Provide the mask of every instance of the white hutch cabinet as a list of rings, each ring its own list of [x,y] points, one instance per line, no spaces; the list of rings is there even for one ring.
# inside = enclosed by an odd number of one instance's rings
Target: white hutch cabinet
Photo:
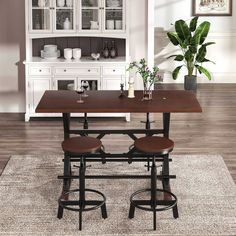
[[[25,62],[26,74],[26,109],[25,120],[28,121],[32,117],[61,116],[61,114],[43,114],[35,113],[35,109],[45,90],[55,90],[76,89],[81,86],[83,80],[89,81],[89,90],[119,90],[121,79],[127,84],[127,74],[126,70],[129,59],[129,49],[128,6],[128,0],[25,0],[26,18],[26,58]],[[110,45],[115,43],[119,55],[115,58],[104,59],[102,55],[99,61],[92,60],[91,53],[101,53],[105,45]],[[44,59],[40,57],[40,52],[44,46],[50,44],[57,45],[62,57],[56,59]],[[82,52],[82,56],[80,60],[66,60],[63,56],[63,52],[65,48],[81,48]],[[129,114],[122,114],[88,114],[88,116],[99,116],[124,117],[129,120]]]

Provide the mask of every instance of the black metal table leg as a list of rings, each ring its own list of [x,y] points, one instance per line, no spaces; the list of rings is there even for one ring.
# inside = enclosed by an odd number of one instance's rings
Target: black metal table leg
[[[163,113],[163,125],[164,133],[164,137],[169,138],[170,121],[170,113]]]
[[[88,129],[88,122],[87,113],[84,113],[84,126],[83,124],[84,129]]]
[[[69,138],[70,136],[70,113],[63,113],[63,120],[64,136],[64,140]]]

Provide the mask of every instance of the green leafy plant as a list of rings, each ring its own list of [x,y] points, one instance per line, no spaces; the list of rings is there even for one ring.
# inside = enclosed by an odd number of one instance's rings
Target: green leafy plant
[[[192,76],[194,72],[195,67],[199,73],[205,75],[211,81],[211,74],[207,69],[202,66],[202,63],[209,62],[213,62],[206,58],[207,50],[207,46],[214,44],[216,42],[210,42],[204,43],[207,37],[210,29],[210,23],[207,21],[202,22],[199,26],[197,26],[198,22],[198,17],[195,17],[191,20],[189,25],[183,20],[179,20],[175,22],[175,32],[168,32],[167,35],[169,39],[173,45],[179,47],[181,50],[182,54],[177,54],[169,56],[168,58],[174,58],[175,61],[183,62],[184,64],[180,66],[176,67],[172,74],[173,79],[176,80],[182,67],[185,66],[188,72],[188,76]]]
[[[155,82],[162,81],[162,79],[160,75],[158,75],[159,68],[156,66],[155,65],[151,71],[147,65],[146,60],[143,58],[138,62],[135,61],[130,63],[128,68],[127,71],[129,71],[135,68],[137,70],[136,73],[139,73],[143,80],[144,90],[150,90],[152,86]]]

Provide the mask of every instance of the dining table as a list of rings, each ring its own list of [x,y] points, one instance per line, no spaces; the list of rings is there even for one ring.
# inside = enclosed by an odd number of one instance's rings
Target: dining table
[[[151,136],[160,135],[169,139],[170,123],[171,113],[202,113],[201,107],[194,92],[182,90],[153,90],[152,99],[148,101],[142,99],[143,95],[143,91],[135,91],[135,98],[130,98],[126,95],[127,91],[123,94],[118,91],[87,91],[88,97],[83,98],[84,103],[78,103],[79,97],[78,93],[75,91],[62,90],[54,91],[49,90],[44,93],[36,109],[36,113],[62,113],[63,126],[64,132],[64,139],[68,139],[72,135],[77,135],[84,136],[95,135],[98,139],[102,139],[107,135],[119,134],[126,135],[132,140],[136,140],[138,135]],[[113,129],[107,120],[107,128],[103,129],[91,129],[89,125],[88,113],[141,113],[145,114],[145,125],[140,123],[140,127],[131,129],[123,128]],[[103,148],[99,153],[87,154],[87,162],[100,163],[106,164],[108,162],[125,162],[128,164],[135,162],[140,162],[147,163],[148,171],[150,167],[150,160],[151,156],[147,154],[137,152],[133,146],[127,147],[127,152],[114,153],[108,152]],[[163,189],[170,190],[170,186],[169,182],[171,178],[177,178],[169,173],[169,164],[172,160],[169,158],[157,157],[157,161],[162,162],[162,171],[157,177],[162,181]],[[102,175],[86,175],[86,179],[150,179],[150,175],[136,175],[138,174],[129,175],[122,173],[123,174]],[[75,128],[71,128],[71,113],[83,113],[83,123],[82,127]],[[150,113],[162,113],[162,128],[159,129],[151,127]],[[71,176],[67,180],[64,174],[60,179],[64,179],[65,183],[63,188],[69,188]],[[78,162],[78,157],[73,155],[70,162]],[[79,176],[74,176],[71,178],[79,178]]]

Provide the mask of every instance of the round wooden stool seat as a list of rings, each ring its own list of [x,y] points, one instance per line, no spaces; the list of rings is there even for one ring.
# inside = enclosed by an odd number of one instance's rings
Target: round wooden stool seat
[[[81,137],[73,137],[66,140],[62,142],[62,148],[64,152],[66,152],[78,154],[94,153],[101,149],[102,143],[100,140],[92,137],[83,136]]]
[[[168,138],[160,137],[146,136],[148,137],[143,137],[136,140],[135,139],[134,146],[138,151],[139,151],[150,154],[163,155],[165,155],[169,153],[173,150],[174,146],[174,142]]]

